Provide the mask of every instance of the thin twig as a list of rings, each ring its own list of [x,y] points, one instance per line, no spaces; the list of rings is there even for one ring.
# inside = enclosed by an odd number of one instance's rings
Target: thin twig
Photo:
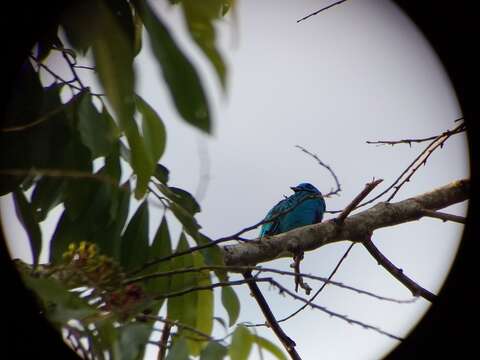
[[[163,277],[170,277],[176,275],[194,272],[198,273],[203,271],[228,270],[236,272],[256,271],[259,273],[272,273],[285,276],[300,276],[335,286],[361,294],[366,295],[381,300],[398,303],[410,303],[414,301],[410,300],[399,300],[375,294],[368,291],[344,284],[340,282],[332,281],[331,278],[347,255],[354,243],[352,243],[347,251],[342,257],[332,273],[328,278],[318,276],[305,273],[299,273],[271,268],[267,268],[258,266],[222,266],[218,265],[183,268],[164,272],[157,272],[128,279],[121,283],[125,286],[129,284],[156,278]],[[211,287],[206,286],[200,288],[196,287],[189,291],[210,289]],[[218,286],[233,285],[239,285],[244,283],[236,283],[228,282]]]
[[[406,287],[410,290],[415,297],[420,296],[433,303],[436,299],[436,295],[425,289],[418,284],[403,273],[403,270],[397,267],[381,253],[377,247],[373,243],[370,238],[365,238],[362,243],[370,254],[372,255],[379,265],[383,267]]]
[[[295,275],[295,292],[298,292],[298,288],[299,286],[303,289],[305,290],[306,295],[309,295],[312,289],[311,288],[306,282],[304,282],[300,269],[300,266],[301,260],[305,259],[304,258],[304,253],[305,252],[301,251],[296,253],[293,257],[294,263],[290,265],[292,266],[290,267],[294,268]]]
[[[176,320],[171,320],[167,318],[165,318],[161,316],[150,315],[146,314],[139,315],[140,320],[146,320],[146,319],[155,321],[159,321],[163,323],[167,323],[180,329],[185,329],[183,330],[189,331],[199,336],[205,338],[203,339],[211,341],[215,339],[209,335],[191,326],[182,323]]]
[[[84,69],[94,71],[96,71],[96,68],[91,66],[79,65],[77,64],[73,66],[78,69]]]
[[[117,187],[121,189],[122,187],[112,178],[110,176],[96,173],[91,173],[84,171],[77,170],[57,169],[41,169],[34,168],[30,169],[0,169],[0,174],[6,175],[23,176],[27,175],[36,176],[43,176],[57,178],[65,178],[86,179],[90,179],[110,184]]]
[[[397,140],[391,141],[382,140],[376,141],[366,141],[367,144],[385,145],[389,145],[393,146],[399,144],[407,144],[411,147],[412,143],[421,143],[427,141],[434,140],[438,138],[446,135],[448,136],[466,131],[466,128],[459,128],[461,129],[452,130],[448,130],[446,131],[441,134],[424,138],[408,139]],[[461,117],[459,118],[454,120],[454,122],[462,121],[465,118]]]
[[[322,291],[326,286],[327,284],[332,283],[331,280],[335,274],[338,270],[342,263],[344,261],[355,244],[353,241],[338,262],[333,270],[328,277],[327,280],[307,302],[294,312],[287,316],[277,321],[280,322],[278,323],[286,321],[295,316],[309,306]],[[255,326],[263,325],[265,324],[258,324]]]
[[[75,68],[76,64],[76,60],[75,60],[71,53],[63,50],[64,51],[61,51],[63,57],[66,61],[68,64],[72,74],[73,75],[75,80],[83,90],[84,89],[86,88],[78,75]],[[72,56],[72,57],[74,60],[72,61],[69,56]]]
[[[348,0],[342,0],[338,1],[321,9],[309,14],[310,15],[305,16],[297,21],[297,23],[298,23],[307,19],[318,14],[323,11],[347,1]]]
[[[442,147],[446,140],[448,140],[452,134],[447,135],[443,135],[438,137],[438,139],[432,142],[429,148],[425,149],[427,150],[423,152],[423,158],[420,158],[421,161],[417,161],[416,164],[412,164],[410,172],[407,177],[398,184],[399,185],[394,186],[394,191],[387,200],[387,202],[391,201],[404,184],[410,181],[411,178],[422,165],[426,165],[427,160],[430,156],[438,147]],[[465,128],[465,124],[461,123],[455,130]]]
[[[57,114],[66,109],[68,105],[71,105],[69,103],[65,103],[51,110],[45,114],[39,117],[38,119],[24,125],[8,127],[6,128],[0,128],[0,132],[10,132],[23,131],[36,126],[52,118],[52,116]]]
[[[168,340],[170,336],[170,332],[172,325],[171,323],[165,321],[162,333],[158,346],[159,346],[159,350],[157,358],[159,360],[163,360],[165,359],[165,355],[166,353]]]
[[[204,290],[212,290],[218,287],[235,286],[245,284],[253,280],[246,279],[244,280],[224,281],[213,283],[209,285],[197,286],[189,287],[179,291],[158,295],[153,296],[153,300],[158,300],[182,296],[189,293]],[[269,282],[272,278],[255,278],[255,281],[264,282]]]
[[[362,326],[363,328],[373,330],[379,333],[400,341],[404,339],[397,336],[382,330],[380,328],[364,323],[360,321],[349,318],[347,315],[344,315],[331,311],[325,307],[318,305],[314,303],[311,303],[306,299],[287,289],[274,280],[270,283],[279,289],[281,293],[286,294],[295,299],[303,302],[307,304],[313,308],[320,310],[331,316],[344,320],[350,324],[354,324]]]
[[[330,166],[321,161],[319,157],[315,154],[312,153],[303,147],[298,145],[294,146],[296,147],[316,160],[319,164],[320,165],[328,170],[332,176],[336,184],[336,188],[335,191],[332,187],[331,191],[324,195],[322,196],[325,197],[329,197],[333,195],[338,195],[339,192],[341,192],[341,186],[337,176]]]
[[[444,142],[450,138],[452,134],[459,133],[460,129],[464,128],[465,124],[462,123],[455,128],[449,131],[449,135],[440,135],[429,144],[409,165],[393,182],[392,184],[379,194],[372,198],[358,205],[357,208],[359,208],[371,203],[384,195],[388,192],[395,187],[397,192],[400,189],[401,185],[395,186],[408,172],[411,169],[418,163],[421,164],[425,164],[426,161],[431,154],[438,146],[442,147]],[[403,183],[408,182],[418,168],[409,175]],[[430,151],[427,157],[423,160],[422,157]],[[393,196],[392,196],[386,201],[390,201]],[[441,139],[439,143],[436,142]],[[422,161],[418,160],[422,159]]]
[[[343,224],[344,221],[347,217],[357,206],[375,187],[383,181],[383,179],[376,179],[378,180],[373,179],[372,182],[366,184],[364,188],[351,202],[341,213],[338,217],[332,220],[339,225]]]
[[[34,56],[30,55],[29,57],[33,60],[34,60],[38,67],[42,68],[43,69],[49,73],[55,80],[60,82],[68,86],[73,89],[80,91],[83,89],[71,83],[77,81],[74,79],[70,80],[66,80],[57,74],[53,71],[46,65]]]
[[[450,221],[465,224],[466,222],[466,218],[464,217],[446,213],[437,211],[427,210],[429,209],[425,209],[421,211],[422,215],[429,217],[436,218],[440,219],[444,221]]]

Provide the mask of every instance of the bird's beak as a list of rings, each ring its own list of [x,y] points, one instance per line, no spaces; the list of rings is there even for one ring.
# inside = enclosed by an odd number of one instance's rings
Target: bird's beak
[[[296,187],[290,187],[292,191],[293,190],[295,192],[299,191],[300,190]]]

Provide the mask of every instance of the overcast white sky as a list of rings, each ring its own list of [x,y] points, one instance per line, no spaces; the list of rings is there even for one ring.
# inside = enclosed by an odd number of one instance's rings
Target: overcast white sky
[[[171,184],[196,193],[201,178],[208,176],[207,187],[198,219],[207,235],[214,238],[231,234],[260,220],[275,203],[290,192],[289,187],[305,181],[313,183],[324,193],[334,186],[332,178],[309,157],[293,147],[298,144],[315,153],[336,171],[343,188],[341,196],[326,200],[327,209],[341,209],[374,177],[386,180],[377,193],[394,180],[426,145],[379,147],[365,144],[366,140],[393,139],[432,136],[454,126],[453,120],[461,116],[455,93],[439,60],[419,30],[392,2],[380,0],[351,0],[299,24],[297,19],[332,2],[307,0],[298,1],[276,0],[248,1],[238,1],[236,18],[228,17],[219,27],[222,51],[228,62],[229,84],[227,94],[222,94],[211,68],[185,34],[179,12],[160,2],[160,14],[200,68],[209,92],[215,119],[214,136],[205,136],[182,122],[172,108],[155,63],[147,46],[137,59],[138,91],[160,113],[168,128],[167,152],[161,162],[171,170]],[[420,284],[433,292],[438,292],[454,258],[463,226],[431,219],[375,231],[373,240],[386,256]],[[286,333],[296,341],[299,354],[305,359],[378,359],[396,345],[396,341],[330,317],[318,311],[306,310],[283,325]],[[319,297],[317,303],[331,310],[374,325],[399,336],[406,336],[427,309],[427,301],[419,300],[413,304],[395,304],[379,301],[330,286]],[[447,142],[397,195],[399,201],[469,175],[465,135],[456,135]],[[402,300],[410,298],[409,292],[374,262],[361,246],[355,246],[334,280]],[[302,271],[327,277],[349,244],[340,242],[306,254]],[[15,224],[9,199],[2,198],[2,216],[10,226],[6,228],[7,236],[16,238],[12,251],[15,257],[29,258],[24,236]],[[265,294],[279,319],[295,310],[301,304],[278,295],[275,291],[263,287]],[[262,317],[247,289],[237,288],[242,304],[240,321],[263,322]],[[273,261],[267,265],[289,270],[289,259]],[[446,210],[462,216],[467,208],[463,204]],[[258,333],[278,343],[267,328],[257,328]],[[152,213],[152,232],[160,219],[160,213]],[[224,314],[223,308],[217,302],[216,313]],[[52,229],[47,225],[43,228],[47,237]],[[292,289],[293,279],[282,282]],[[258,352],[253,351],[250,359],[259,359]],[[178,234],[179,228],[174,226],[171,232]],[[309,281],[315,291],[319,285]]]

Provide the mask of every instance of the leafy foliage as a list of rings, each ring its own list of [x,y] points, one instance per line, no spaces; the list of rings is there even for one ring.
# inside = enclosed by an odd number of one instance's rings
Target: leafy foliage
[[[246,359],[254,342],[282,359],[282,353],[271,343],[250,333],[246,327],[237,326],[230,345],[211,337],[215,318],[225,325],[226,321],[215,316],[212,278],[228,281],[226,270],[181,272],[188,268],[223,264],[222,253],[201,230],[195,217],[202,208],[188,191],[169,184],[169,169],[160,163],[167,145],[165,121],[155,109],[135,92],[134,59],[142,49],[142,36],[147,36],[169,92],[175,107],[183,120],[199,130],[210,133],[212,125],[208,100],[196,68],[175,41],[175,37],[156,13],[153,5],[144,0],[83,0],[68,8],[61,16],[56,30],[44,34],[20,71],[4,126],[0,131],[0,165],[4,176],[0,188],[0,195],[12,193],[17,216],[27,233],[32,253],[32,265],[16,261],[25,284],[34,291],[48,319],[70,339],[90,344],[88,351],[100,359],[141,359],[159,313],[163,309],[176,332],[168,344],[167,359],[188,359],[191,355],[204,359]],[[224,61],[216,45],[215,22],[222,18],[233,5],[233,0],[210,0],[203,2],[185,0],[176,2],[184,16],[188,33],[212,65],[224,89],[227,73]],[[153,195],[183,228],[174,253],[167,216],[163,217],[152,238],[150,231],[153,223],[150,213]],[[228,314],[230,327],[237,322],[240,304],[232,286],[221,289],[221,300]],[[77,72],[82,61],[91,61],[93,73],[105,94],[94,93]],[[48,67],[48,57],[55,53],[62,56],[74,79],[68,81]],[[62,211],[51,239],[42,238],[41,224],[54,208]],[[48,264],[38,264],[44,241],[48,246]],[[48,85],[41,75],[48,72],[54,81]],[[192,242],[203,247],[201,251],[189,251]]]

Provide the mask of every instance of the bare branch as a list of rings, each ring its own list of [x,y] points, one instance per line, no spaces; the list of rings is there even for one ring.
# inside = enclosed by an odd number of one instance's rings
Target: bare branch
[[[295,275],[295,292],[298,292],[298,288],[299,286],[303,289],[305,290],[306,295],[309,295],[312,289],[311,288],[306,282],[304,282],[300,269],[300,264],[304,257],[304,253],[302,252],[298,252],[300,253],[295,254],[293,258],[294,262],[290,266],[294,269]]]
[[[465,124],[462,123],[453,129],[448,131],[441,135],[437,137],[419,154],[401,174],[396,178],[392,184],[379,194],[372,198],[358,205],[357,208],[359,208],[371,203],[381,197],[387,193],[392,189],[395,188],[395,193],[386,201],[390,201],[395,195],[398,191],[406,182],[410,181],[410,179],[422,164],[426,164],[428,158],[434,150],[443,145],[454,133],[458,133],[461,129],[465,128]],[[400,185],[396,185],[409,171],[414,168],[415,168],[404,180]],[[448,135],[444,135],[445,133],[449,133]]]
[[[401,188],[405,184],[410,181],[412,177],[421,166],[426,164],[427,160],[434,151],[439,147],[441,148],[447,139],[448,140],[452,134],[446,135],[441,135],[438,139],[433,141],[430,145],[421,155],[424,155],[419,158],[417,162],[412,163],[410,172],[404,180],[394,187],[394,191],[387,200],[387,202],[393,199],[393,198]],[[452,131],[459,129],[465,128],[465,124],[462,123],[456,128]]]
[[[162,334],[160,340],[158,344],[159,348],[159,350],[157,358],[159,360],[164,360],[167,348],[168,340],[170,336],[170,332],[171,330],[172,324],[168,322],[165,322],[163,327]]]
[[[442,212],[427,210],[423,209],[422,212],[423,215],[429,217],[436,218],[440,219],[444,221],[451,221],[460,223],[465,224],[466,222],[466,218],[464,217],[459,216]]]
[[[318,14],[323,11],[347,1],[348,0],[341,0],[332,4],[314,12],[309,14],[310,15],[305,16],[297,21],[297,23],[301,22],[309,18]]]
[[[323,195],[323,197],[329,197],[333,195],[338,195],[339,192],[341,192],[341,186],[337,176],[330,166],[321,161],[319,157],[315,154],[312,153],[303,147],[298,145],[294,146],[296,147],[316,160],[319,164],[321,166],[325,168],[329,171],[332,176],[334,180],[336,185],[336,189],[331,189],[331,191]]]
[[[181,296],[189,293],[204,290],[212,290],[218,287],[235,286],[245,284],[250,282],[253,280],[247,279],[243,280],[223,281],[215,283],[209,284],[211,285],[197,286],[189,287],[179,291],[158,295],[153,296],[153,299],[158,300],[164,299]],[[255,278],[254,281],[263,282],[269,282],[272,278]]]
[[[407,144],[411,147],[412,143],[420,143],[433,140],[446,135],[448,136],[466,131],[465,127],[461,128],[450,130],[445,131],[441,134],[424,138],[409,139],[405,139],[393,141],[387,141],[383,140],[377,141],[366,141],[367,144],[386,145],[391,145],[391,146],[399,144]],[[461,117],[453,121],[456,122],[463,120],[465,118]]]
[[[215,339],[208,334],[201,331],[191,326],[182,323],[176,320],[171,320],[165,317],[146,314],[143,314],[138,316],[139,319],[143,321],[148,320],[159,321],[166,324],[170,324],[170,327],[175,326],[180,329],[184,329],[185,330],[193,333],[199,336],[205,340],[214,341]]]
[[[274,280],[270,282],[281,291],[280,292],[288,295],[294,299],[301,301],[307,304],[313,308],[320,310],[331,316],[344,320],[350,324],[354,324],[359,325],[363,328],[373,330],[381,334],[397,340],[404,340],[397,336],[380,329],[380,328],[364,323],[360,321],[349,318],[347,315],[344,315],[331,311],[325,307],[317,305],[318,304],[311,303],[306,299],[287,289]]]
[[[286,321],[295,316],[309,306],[322,291],[326,286],[327,284],[331,283],[331,280],[343,262],[344,261],[355,244],[356,243],[351,243],[347,250],[346,251],[338,262],[333,270],[328,277],[327,280],[308,301],[308,302],[303,305],[298,309],[297,310],[286,317],[279,320],[278,319],[278,323]],[[258,324],[255,326],[260,326],[260,324]]]
[[[36,176],[42,176],[58,178],[90,179],[109,184],[117,187],[121,189],[122,188],[111,176],[96,173],[92,173],[84,171],[78,170],[57,169],[35,168],[29,169],[0,169],[0,174],[7,175],[23,176],[27,175]]]
[[[361,193],[358,194],[352,201],[341,213],[337,218],[333,219],[338,225],[342,225],[344,221],[347,217],[357,206],[375,187],[383,181],[383,179],[374,180],[373,178],[372,182],[366,184],[364,188]]]
[[[325,284],[329,284],[348,290],[375,298],[379,300],[388,301],[398,303],[410,303],[414,300],[399,300],[379,295],[357,288],[344,284],[340,282],[332,281],[331,278],[347,255],[350,249],[355,243],[352,243],[350,247],[339,262],[331,275],[327,278],[322,277],[305,273],[301,273],[257,266],[221,266],[217,265],[182,268],[174,270],[162,272],[156,272],[128,279],[123,282],[123,286],[133,283],[161,277],[170,277],[176,275],[187,273],[207,271],[223,270],[243,273],[247,271],[257,271],[260,273],[270,273],[287,276],[299,276],[323,282]],[[238,282],[226,282],[215,284],[208,286],[189,288],[183,290],[196,291],[209,289],[220,286],[236,285],[240,285],[244,283],[242,280]],[[257,278],[256,281],[264,281],[258,278]],[[165,294],[166,297],[171,295]],[[176,292],[173,296],[177,296]]]
[[[420,296],[431,302],[434,302],[437,296],[430,292],[419,285],[414,281],[404,274],[402,269],[398,268],[383,255],[379,250],[373,243],[369,237],[366,237],[362,243],[371,255],[375,258],[379,265],[383,267],[391,274],[411,291],[414,296]]]
[[[3,128],[0,128],[0,132],[10,132],[23,131],[36,126],[52,118],[56,114],[61,112],[66,109],[69,104],[65,103],[49,111],[35,120],[29,123],[22,125]]]

